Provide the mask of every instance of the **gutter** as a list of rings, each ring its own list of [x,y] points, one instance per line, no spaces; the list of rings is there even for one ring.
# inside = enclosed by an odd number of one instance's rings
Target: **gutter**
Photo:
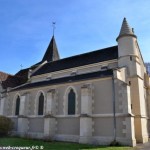
[[[115,85],[114,80],[114,76],[113,74],[112,81],[113,95],[113,121],[114,129],[113,130],[114,138],[113,142],[116,143],[116,109],[115,104],[116,106],[115,97],[116,99],[115,90]]]

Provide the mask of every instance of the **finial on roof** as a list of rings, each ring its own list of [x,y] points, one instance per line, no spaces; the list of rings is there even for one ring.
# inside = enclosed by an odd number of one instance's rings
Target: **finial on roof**
[[[124,17],[121,28],[119,35],[116,40],[117,40],[121,37],[124,36],[132,36],[136,37],[136,35],[134,35],[134,33],[132,29],[131,27],[130,29],[130,27],[125,17]]]
[[[53,35],[54,37],[55,26],[56,22],[52,22],[53,31]]]

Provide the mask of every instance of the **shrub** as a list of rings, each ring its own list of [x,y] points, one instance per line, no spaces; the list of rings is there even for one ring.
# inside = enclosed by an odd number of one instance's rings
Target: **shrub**
[[[10,118],[8,118],[4,116],[0,116],[0,137],[8,135],[10,131],[11,131],[13,127],[13,123]]]

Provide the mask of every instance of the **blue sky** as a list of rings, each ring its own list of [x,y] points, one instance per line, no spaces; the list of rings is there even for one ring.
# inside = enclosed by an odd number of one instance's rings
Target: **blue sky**
[[[49,43],[52,36],[52,22],[55,21],[56,23],[55,37],[57,45],[61,58],[68,57],[74,55],[99,49],[115,45],[117,44],[116,39],[119,33],[121,26],[123,18],[126,17],[128,22],[130,26],[134,28],[135,33],[138,38],[138,42],[145,62],[150,61],[150,0],[139,0],[135,1],[127,0],[67,0],[0,0],[0,67],[0,71],[6,72],[12,74],[14,74],[21,69],[20,65],[23,64],[23,69],[28,67],[40,61],[42,58]]]

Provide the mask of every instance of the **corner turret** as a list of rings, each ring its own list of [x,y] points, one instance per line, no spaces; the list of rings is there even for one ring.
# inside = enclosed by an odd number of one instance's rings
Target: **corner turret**
[[[144,83],[144,76],[145,68],[140,49],[138,45],[137,38],[132,29],[128,24],[126,18],[124,18],[120,32],[119,36],[117,37],[118,47],[118,57],[119,55],[118,62],[118,67],[121,68],[125,68],[127,73],[126,78],[126,82],[128,86],[128,97],[131,98],[130,102],[132,107],[131,108],[131,113],[135,116],[132,121],[134,122],[135,132],[135,138],[137,142],[139,142],[144,143],[148,141],[148,132],[145,130],[148,128],[147,121],[147,109],[146,104],[147,106],[146,93],[146,89]],[[127,106],[130,107],[130,105]]]
[[[138,50],[137,37],[134,33],[132,29],[129,25],[126,19],[127,18],[124,18],[121,28],[119,35],[116,40],[117,40],[118,44],[118,55],[119,57],[118,66],[121,67],[127,66],[129,68],[130,75],[135,73],[131,67],[133,65],[135,65],[130,61],[132,60],[139,61],[138,58]]]

